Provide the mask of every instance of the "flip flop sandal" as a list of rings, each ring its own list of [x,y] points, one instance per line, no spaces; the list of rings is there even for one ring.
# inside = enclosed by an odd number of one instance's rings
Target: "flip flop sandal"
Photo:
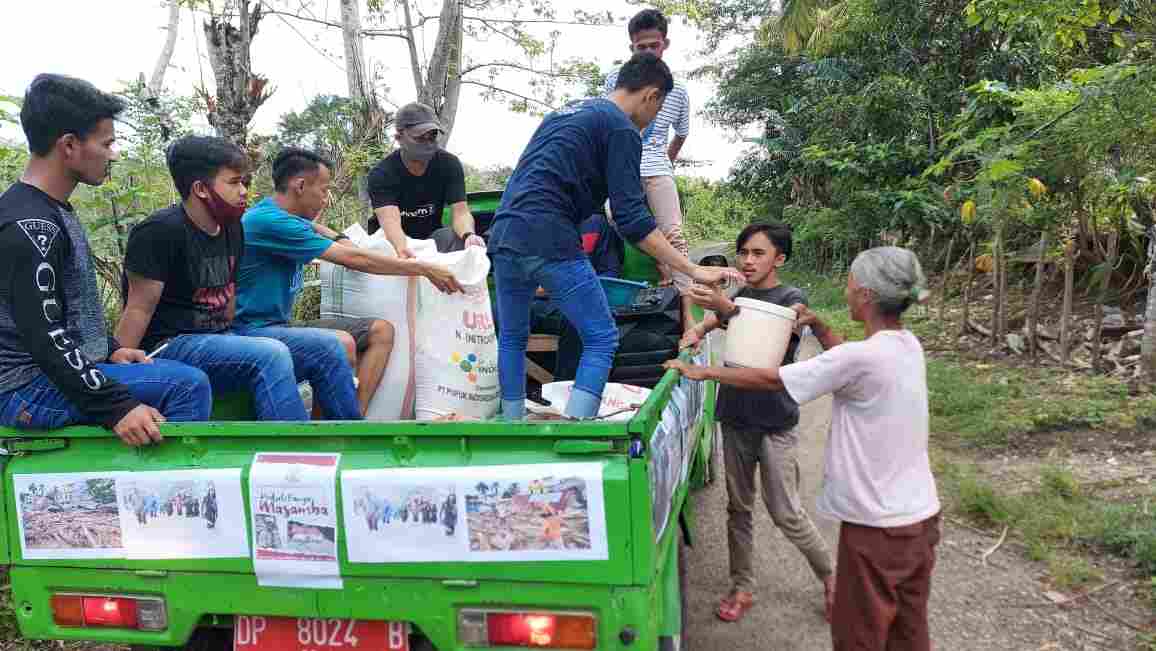
[[[726,622],[735,623],[741,620],[749,609],[754,605],[753,599],[749,600],[740,600],[731,595],[729,595],[721,600],[717,609],[716,614],[718,618]]]

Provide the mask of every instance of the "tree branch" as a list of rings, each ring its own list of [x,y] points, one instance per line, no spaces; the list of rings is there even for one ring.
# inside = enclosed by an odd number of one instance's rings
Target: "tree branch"
[[[552,110],[557,108],[536,98],[530,97],[502,88],[493,85],[475,81],[462,79],[461,83],[465,85],[470,85],[482,87],[490,91],[505,94],[528,102],[532,102]]]
[[[466,20],[496,23],[525,24],[544,24],[567,25],[604,28],[605,27],[621,28],[620,25],[612,23],[599,23],[576,21],[553,20],[541,19],[502,19],[486,18],[478,16],[462,16]]]
[[[524,47],[523,43],[514,37],[502,30],[495,27],[486,19],[476,18],[476,20],[481,23],[484,27],[497,34],[509,40],[519,47]]]
[[[267,15],[276,15],[280,17],[285,17],[337,29],[344,28],[341,24],[313,17],[287,12],[273,10],[263,1],[263,13]],[[404,27],[399,27],[395,29],[383,29],[379,30],[361,29],[360,34],[366,37],[386,37],[409,40]],[[419,27],[429,20],[436,20],[437,16],[421,19],[414,27]]]
[[[548,77],[572,79],[582,77],[578,74],[535,69],[531,67],[507,62],[491,62],[470,66],[463,69],[460,74],[463,78],[467,74],[481,69],[494,67],[501,68],[510,68]]]

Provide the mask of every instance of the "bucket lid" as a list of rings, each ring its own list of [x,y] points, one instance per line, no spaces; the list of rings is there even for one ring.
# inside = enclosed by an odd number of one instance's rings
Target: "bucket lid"
[[[759,311],[793,321],[797,319],[797,313],[791,308],[785,307],[766,301],[743,297],[735,298],[733,302],[744,310],[749,309]]]

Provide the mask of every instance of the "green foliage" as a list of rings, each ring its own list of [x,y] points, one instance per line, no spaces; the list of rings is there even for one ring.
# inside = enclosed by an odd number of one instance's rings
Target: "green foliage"
[[[684,234],[690,242],[732,241],[746,224],[766,218],[756,205],[717,183],[697,178],[676,176],[676,183],[684,216]]]

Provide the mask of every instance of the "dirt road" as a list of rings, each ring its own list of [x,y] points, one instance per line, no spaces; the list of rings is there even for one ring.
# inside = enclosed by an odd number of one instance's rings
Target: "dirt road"
[[[1120,650],[1135,649],[1135,634],[1087,602],[1076,608],[1061,608],[1050,602],[1044,593],[1052,589],[1040,582],[1041,567],[1029,561],[1012,545],[1003,545],[984,566],[978,559],[996,540],[947,521],[939,550],[931,603],[931,626],[937,650],[1054,651],[1105,649]],[[822,589],[799,552],[776,530],[765,510],[756,513],[757,604],[738,625],[721,622],[714,614],[717,600],[729,586],[726,537],[726,495],[721,458],[716,458],[719,479],[694,495],[697,539],[689,555],[689,634],[684,648],[691,650],[764,651],[818,650],[830,648],[830,636],[821,611]],[[812,513],[821,482],[822,462],[830,411],[829,397],[803,407],[799,461],[803,480],[804,503]],[[837,524],[820,518],[816,522],[834,552],[837,539]],[[1110,601],[1114,587],[1108,586],[1096,599]],[[804,355],[814,354],[817,348],[813,339],[808,339]],[[1118,615],[1140,622],[1141,614],[1119,611]]]

